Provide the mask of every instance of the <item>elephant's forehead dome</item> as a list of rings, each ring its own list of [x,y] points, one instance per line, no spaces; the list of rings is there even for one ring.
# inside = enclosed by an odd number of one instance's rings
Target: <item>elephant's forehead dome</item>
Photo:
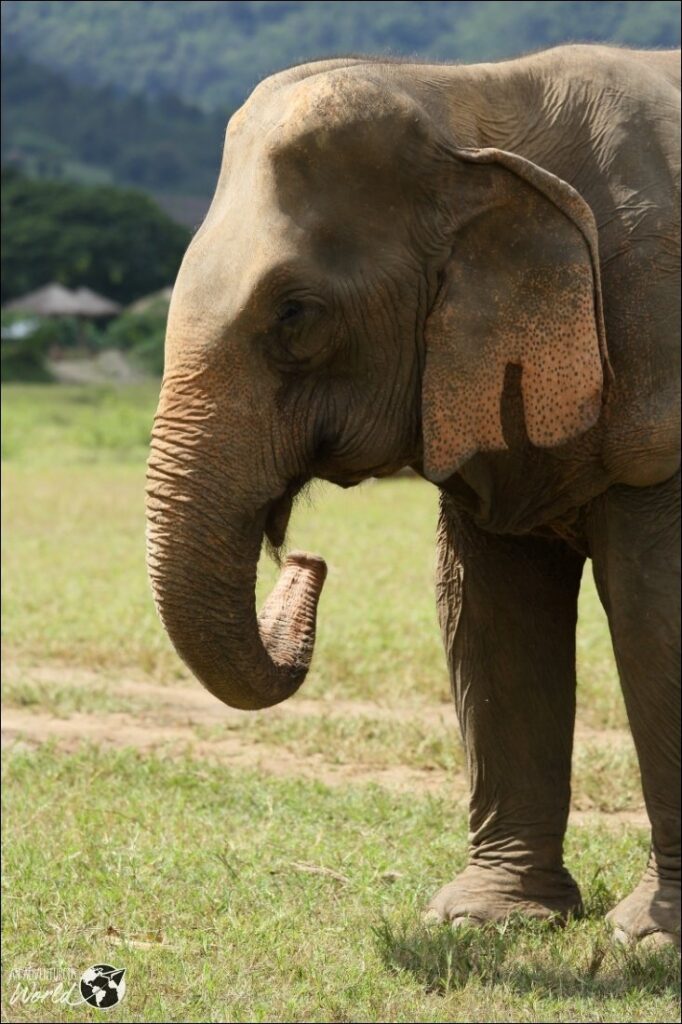
[[[358,74],[358,69],[342,69],[322,74],[286,87],[270,97],[270,103],[277,108],[268,136],[268,146],[278,150],[311,138],[322,139],[337,132],[370,125],[379,130],[380,123],[387,122],[399,124],[419,120],[419,107],[409,96],[395,89],[390,89],[380,81]]]

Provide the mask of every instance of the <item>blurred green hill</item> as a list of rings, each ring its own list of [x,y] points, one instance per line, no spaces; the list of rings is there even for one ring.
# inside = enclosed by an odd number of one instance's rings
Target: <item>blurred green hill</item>
[[[158,195],[209,196],[213,189],[220,164],[225,118],[222,114],[206,113],[171,96],[149,100],[139,95],[128,95],[110,86],[93,86],[71,81],[65,74],[31,63],[23,55],[10,53],[2,61],[2,159],[34,177],[69,180],[89,185],[110,184],[132,185]]]
[[[170,285],[190,236],[185,227],[195,228],[202,220],[217,178],[226,121],[259,80],[280,68],[332,54],[381,54],[444,62],[494,60],[569,41],[603,41],[640,47],[674,47],[680,42],[679,4],[673,0],[633,0],[629,2],[529,2],[346,0],[290,2],[286,0],[182,1],[3,0],[1,9],[3,160],[2,301],[55,281],[73,287],[85,286],[125,304]],[[138,367],[157,374],[161,369],[166,300],[156,308],[127,312],[104,327],[50,318],[29,335],[12,336],[14,315],[3,314],[2,375],[5,379],[45,379],[46,356],[53,350],[99,352],[112,347],[127,354]]]
[[[112,85],[125,92],[157,97],[171,94],[226,116],[263,76],[288,65],[326,55],[355,52],[400,54],[445,61],[470,61],[496,59],[568,41],[606,41],[641,47],[670,47],[680,44],[679,4],[673,0],[511,2],[471,2],[331,0],[327,2],[292,2],[276,0],[192,2],[121,0],[71,2],[3,0],[2,37],[6,51],[27,53],[33,61],[67,74],[72,80],[91,85]]]
[[[290,2],[283,0],[165,2],[65,0],[4,0],[2,7],[2,158],[30,176],[96,184],[131,185],[152,193],[171,217],[191,227],[200,223],[217,176],[226,120],[260,79],[281,67],[331,54],[355,52],[398,55],[438,61],[469,61],[495,59],[572,40],[607,41],[642,47],[670,47],[680,44],[679,4],[665,0],[633,0],[629,2],[468,2],[331,0],[327,2]]]

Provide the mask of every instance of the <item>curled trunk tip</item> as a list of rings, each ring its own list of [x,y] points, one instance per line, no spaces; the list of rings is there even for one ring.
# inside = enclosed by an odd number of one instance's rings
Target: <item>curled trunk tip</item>
[[[297,550],[288,554],[284,562],[284,567],[290,564],[307,570],[314,574],[316,580],[322,585],[326,579],[327,573],[327,566],[325,561],[321,556],[303,551]]]

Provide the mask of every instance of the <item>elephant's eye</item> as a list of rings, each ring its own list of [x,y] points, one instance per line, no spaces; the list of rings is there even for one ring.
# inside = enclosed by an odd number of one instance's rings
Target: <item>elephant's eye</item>
[[[283,324],[291,324],[295,321],[300,318],[304,311],[304,307],[303,303],[297,300],[290,300],[283,303],[277,311],[276,318],[278,323]]]

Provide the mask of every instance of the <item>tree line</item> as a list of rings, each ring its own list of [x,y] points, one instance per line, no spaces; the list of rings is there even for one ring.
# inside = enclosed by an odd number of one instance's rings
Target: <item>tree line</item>
[[[2,171],[2,245],[1,250],[2,302],[56,280],[68,287],[85,286],[124,304],[173,283],[190,235],[188,230],[172,221],[148,196],[138,191],[107,186],[82,186],[67,182],[31,180],[11,167]]]

